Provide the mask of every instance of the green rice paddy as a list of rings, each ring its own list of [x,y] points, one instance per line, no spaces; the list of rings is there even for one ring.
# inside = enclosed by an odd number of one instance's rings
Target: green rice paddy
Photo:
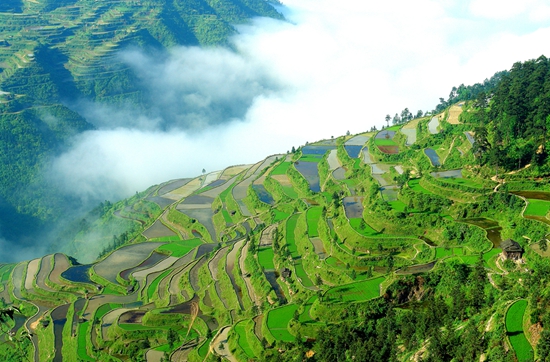
[[[357,302],[370,300],[380,296],[380,284],[386,279],[383,277],[377,277],[377,278],[365,280],[363,281],[331,288],[325,293],[325,301],[350,302]]]
[[[267,326],[274,338],[278,340],[290,342],[295,341],[295,336],[290,333],[288,329],[288,325],[290,321],[293,317],[295,312],[298,310],[298,306],[295,304],[291,304],[269,311],[267,315]]]
[[[550,210],[550,201],[539,200],[535,199],[528,199],[528,205],[526,209],[525,210],[524,214],[528,216],[538,216],[545,217]]]
[[[94,361],[96,360],[90,357],[89,357],[87,353],[86,342],[88,331],[88,329],[90,324],[89,320],[85,322],[80,324],[78,328],[77,350],[78,356],[81,360],[88,361]]]
[[[258,261],[260,264],[260,266],[267,270],[270,270],[275,269],[274,262],[273,263],[274,254],[273,249],[270,247],[265,247],[258,250]]]
[[[153,297],[155,293],[157,293],[158,286],[161,280],[165,278],[171,271],[173,270],[170,269],[166,270],[158,276],[156,277],[148,288],[147,293],[148,298],[150,301]]]
[[[349,222],[351,226],[355,231],[364,236],[373,236],[378,234],[378,232],[370,226],[361,218],[350,218]]]
[[[322,213],[322,207],[318,206],[317,207],[313,207],[307,210],[307,218],[308,236],[311,237],[315,237],[319,236],[318,229],[318,223]]]
[[[272,170],[271,175],[284,175],[288,172],[287,171],[291,164],[291,162],[283,162],[280,164]]]
[[[201,240],[197,238],[193,239],[187,240],[180,240],[167,244],[160,246],[157,250],[161,252],[165,251],[170,253],[171,256],[176,257],[181,257],[187,254],[192,250],[198,246],[203,244]]]
[[[522,362],[525,361],[532,361],[534,356],[532,347],[525,336],[523,328],[523,318],[527,305],[527,300],[519,300],[510,306],[506,315],[506,328],[508,337],[517,357],[518,361]]]
[[[388,138],[389,139],[383,138],[375,138],[374,143],[378,146],[398,146],[396,142],[392,139]]]
[[[293,187],[289,186],[282,186],[283,190],[287,196],[288,196],[294,199],[297,199],[299,196],[295,189]]]
[[[420,185],[420,179],[411,179],[413,180],[409,180],[408,184],[411,189],[416,192],[420,193],[429,194],[434,194]]]
[[[234,329],[238,337],[237,342],[239,346],[240,346],[247,356],[247,357],[252,359],[256,357],[253,351],[248,342],[249,335],[248,337],[245,327],[245,325],[246,321],[241,321],[234,326]]]
[[[318,162],[322,161],[323,157],[322,155],[305,155],[301,157],[300,157],[299,161],[306,162]]]

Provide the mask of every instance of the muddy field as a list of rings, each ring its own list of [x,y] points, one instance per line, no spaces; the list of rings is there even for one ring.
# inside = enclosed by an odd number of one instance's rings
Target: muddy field
[[[142,243],[130,245],[123,247],[114,252],[102,261],[93,267],[95,272],[102,277],[115,284],[118,284],[116,278],[120,270],[122,270],[126,267],[138,265],[146,259],[152,252],[153,250],[166,243],[155,243],[145,242],[147,243]]]
[[[348,146],[353,146],[351,145],[358,146],[363,146],[367,143],[370,138],[370,136],[366,135],[357,135],[350,139],[345,142],[345,145]]]
[[[131,268],[126,269],[120,272],[121,279],[122,278],[126,280],[129,280],[129,276],[133,273],[141,270],[146,269],[156,264],[167,257],[166,255],[160,253],[154,252],[147,258],[138,265]]]
[[[329,170],[332,171],[340,167],[341,167],[341,165],[340,161],[337,156],[337,150],[331,150],[331,151],[328,156],[327,161],[329,165]]]
[[[326,257],[326,252],[324,248],[323,243],[321,239],[317,237],[313,238],[310,238],[310,240],[314,248],[316,254],[319,256],[320,260],[324,260]]]
[[[149,239],[156,238],[167,237],[172,236],[176,236],[177,234],[163,224],[160,220],[156,220],[151,227],[150,227],[142,233],[145,237]]]
[[[34,288],[33,285],[33,281],[35,280],[41,258],[36,258],[38,259],[31,260],[28,264],[27,270],[24,287],[27,291],[31,291],[31,293]]]
[[[433,116],[428,124],[428,129],[431,134],[436,134],[440,131],[438,131],[439,124],[439,120],[438,116]]]
[[[56,292],[56,290],[51,288],[46,285],[46,280],[52,268],[52,265],[53,255],[50,254],[42,258],[39,271],[36,278],[36,283],[38,287],[44,290],[52,292]]]
[[[399,152],[399,147],[397,146],[377,146],[381,152],[388,154],[398,154]]]
[[[354,196],[352,197],[346,197],[343,199],[343,203],[345,211],[346,216],[348,219],[355,218],[362,218],[362,216],[364,208],[362,204],[363,198],[364,197],[360,197]]]
[[[318,164],[315,162],[306,162],[302,161],[300,162],[296,162],[295,165],[296,168],[308,182],[310,187],[311,191],[316,192],[320,192],[320,181],[318,169]]]
[[[432,165],[432,166],[437,167],[441,166],[439,155],[436,152],[436,151],[431,148],[426,148],[424,151],[425,155],[429,158]]]

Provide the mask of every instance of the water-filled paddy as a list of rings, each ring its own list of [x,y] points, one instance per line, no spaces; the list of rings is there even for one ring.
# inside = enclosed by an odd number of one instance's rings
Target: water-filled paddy
[[[434,116],[434,118],[433,116],[428,124],[428,129],[431,134],[438,134],[439,120],[437,116]]]
[[[273,198],[269,192],[267,191],[263,185],[257,185],[255,183],[252,187],[258,196],[259,200],[269,205],[273,205],[275,203]]]
[[[164,185],[158,190],[157,194],[161,196],[168,193],[173,191],[185,185],[191,181],[193,179],[181,179],[170,181],[168,182]]]
[[[352,145],[357,146],[363,146],[367,143],[370,138],[370,136],[364,135],[358,135],[346,141],[345,143],[346,147],[347,145],[352,146]]]
[[[323,155],[330,150],[336,149],[334,145],[308,145],[303,147],[302,148],[302,155]]]
[[[431,172],[431,176],[435,178],[461,178],[463,177],[462,173],[462,169],[455,169],[457,170],[452,170],[436,172]]]
[[[383,130],[379,132],[376,135],[375,139],[379,140],[388,139],[393,140],[396,134],[396,131],[388,130]]]
[[[166,255],[160,253],[154,252],[150,254],[150,256],[138,265],[132,268],[127,269],[120,272],[121,279],[122,278],[126,280],[129,280],[129,275],[140,270],[146,269],[156,264],[162,260],[166,259]]]
[[[351,158],[358,158],[361,152],[362,147],[363,148],[362,144],[361,146],[357,145],[347,145],[347,143],[344,147],[346,151]]]
[[[143,232],[143,235],[148,239],[165,237],[169,236],[173,236],[178,235],[163,224],[160,220],[156,220],[153,224],[153,225]]]
[[[431,148],[426,148],[424,151],[425,155],[429,158],[432,165],[432,166],[437,167],[441,166],[439,155],[436,152],[436,151]]]
[[[496,221],[484,218],[472,218],[468,219],[457,220],[457,221],[475,225],[484,229],[487,233],[487,237],[493,244],[493,248],[499,248],[502,242],[501,231],[502,229]]]
[[[311,191],[316,192],[320,192],[320,180],[318,170],[318,163],[312,162],[296,162],[295,165],[296,169],[301,173],[308,182],[310,187]]]
[[[61,276],[67,280],[74,282],[85,283],[91,283],[90,276],[89,278],[88,271],[92,265],[79,265],[71,267],[62,273]]]
[[[343,203],[347,219],[358,218],[362,218],[362,216],[364,209],[363,204],[362,206],[363,197],[354,196],[352,197],[346,197],[343,199]]]
[[[335,170],[334,169],[333,175],[334,179],[341,181],[346,179],[345,174],[345,169],[341,167],[340,167]]]
[[[148,242],[146,243],[142,243],[130,245],[121,248],[111,254],[102,261],[94,266],[94,270],[97,274],[111,282],[117,284],[116,278],[121,269],[127,266],[134,266],[144,261],[151,253],[154,250],[164,243],[158,243]]]

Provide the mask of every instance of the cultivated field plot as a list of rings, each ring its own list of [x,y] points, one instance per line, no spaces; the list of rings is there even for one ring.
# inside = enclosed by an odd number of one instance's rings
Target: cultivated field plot
[[[417,137],[417,127],[420,121],[424,119],[420,118],[417,118],[409,122],[403,126],[400,130],[407,138],[406,142],[406,146],[410,146],[416,143]]]
[[[37,258],[32,260],[28,263],[26,276],[24,286],[27,291],[31,291],[34,289],[33,286],[33,281],[35,280],[38,270],[41,258]]]
[[[329,165],[329,170],[332,171],[336,170],[337,168],[341,167],[341,165],[340,161],[337,156],[337,150],[331,150],[327,159],[327,161]]]
[[[362,204],[363,200],[363,197],[355,196],[345,197],[343,200],[343,204],[345,211],[346,216],[348,219],[357,218],[362,218],[362,213],[363,215],[364,208]]]
[[[319,236],[318,229],[318,223],[322,213],[322,207],[318,206],[314,207],[309,208],[307,211],[306,217],[307,216],[308,235],[310,238]]]
[[[46,280],[52,268],[53,255],[49,255],[45,256],[41,259],[40,268],[37,274],[36,279],[36,283],[38,287],[44,290],[52,292],[56,292],[56,290],[51,288],[46,285]]]
[[[118,284],[116,277],[121,270],[137,265],[143,261],[157,248],[164,243],[146,242],[148,243],[142,243],[130,245],[121,248],[111,254],[107,258],[93,266],[94,270],[98,275],[115,284]]]
[[[527,304],[527,300],[519,300],[511,305],[506,314],[506,330],[511,344],[516,354],[518,361],[532,361],[534,356],[532,347],[525,336],[523,328],[523,318]]]
[[[311,238],[310,240],[314,248],[315,252],[318,256],[320,260],[324,260],[325,259],[327,255],[324,247],[322,239],[321,239],[317,237],[313,237],[315,238]]]
[[[232,166],[225,169],[219,179],[228,180],[234,177],[251,168],[254,165],[235,165],[237,166]]]
[[[375,161],[372,157],[372,156],[369,152],[369,150],[367,146],[365,146],[362,150],[363,158],[363,162],[366,164],[371,164],[375,163]]]
[[[290,321],[293,317],[295,312],[298,310],[298,306],[295,304],[291,304],[269,311],[267,315],[267,326],[269,330],[275,339],[282,341],[290,342],[295,341],[295,336],[290,333],[288,329],[288,325]]]
[[[182,187],[194,179],[187,178],[183,178],[185,179],[180,179],[169,181],[165,183],[158,189],[157,194],[158,196],[162,196],[173,191]]]
[[[254,334],[247,325],[250,320],[245,320],[238,323],[234,326],[234,330],[237,336],[237,343],[245,353],[248,358],[252,359],[256,357],[250,345],[249,340],[252,338],[256,338]],[[256,342],[259,343],[259,341]]]
[[[350,218],[349,221],[351,227],[358,233],[362,235],[367,237],[376,235],[379,233],[366,223],[362,217],[357,217],[359,218]]]
[[[434,149],[431,148],[427,148],[424,150],[424,154],[429,158],[431,163],[433,167],[440,167],[441,165],[439,156]]]
[[[169,228],[164,225],[160,220],[156,220],[151,227],[150,227],[142,233],[147,239],[159,238],[166,237],[177,236],[177,234]]]
[[[69,281],[79,283],[91,283],[91,281],[88,272],[92,265],[76,265],[78,266],[73,266],[64,271],[60,276]],[[118,267],[120,268],[120,264]]]
[[[193,219],[195,219],[205,227],[212,239],[212,240],[216,240],[216,232],[212,218],[215,215],[210,207],[204,207],[204,205],[200,205],[200,208],[191,208],[188,204],[181,209],[179,204],[177,209],[184,214]],[[196,236],[194,232],[193,235],[197,237],[201,237],[202,236]]]
[[[173,200],[173,201],[177,201],[185,197],[187,197],[196,191],[201,187],[201,182],[200,178],[195,178],[182,186],[178,188],[163,195],[162,197]]]
[[[320,192],[320,181],[318,169],[318,163],[314,162],[296,162],[295,165],[296,168],[302,175],[307,181],[310,187],[311,191],[316,192]]]
[[[437,178],[449,179],[458,178],[463,178],[462,171],[462,169],[455,169],[457,170],[452,170],[436,172],[432,172],[431,175],[432,177]]]
[[[57,252],[54,256],[54,266],[52,271],[49,276],[49,279],[54,283],[60,285],[64,284],[60,277],[63,272],[67,270],[70,266],[69,260],[65,255]]]
[[[336,287],[329,289],[325,294],[325,300],[335,302],[356,302],[369,300],[380,296],[380,284],[385,280],[384,276],[372,279],[366,280],[359,282]]]
[[[253,184],[255,185],[252,185],[253,190],[255,191],[260,201],[261,201],[266,204],[270,205],[274,205],[276,203],[271,195],[263,185],[259,185]]]
[[[448,116],[447,121],[449,124],[456,125],[460,124],[459,117],[463,110],[462,106],[463,104],[464,103],[459,103],[459,104],[451,106],[448,111]]]
[[[387,129],[379,132],[375,137],[374,143],[378,148],[381,152],[388,154],[399,154],[399,148],[397,144],[394,140],[396,134],[396,130]]]
[[[345,144],[347,146],[363,146],[367,143],[370,138],[370,136],[368,135],[359,135],[355,136],[346,141]]]
[[[205,191],[200,194],[203,196],[210,197],[214,199],[225,191],[233,185],[237,178],[236,176],[227,181],[223,180],[217,180],[212,183],[212,184],[207,187],[212,187],[212,189]]]
[[[430,133],[431,134],[435,134],[439,133],[439,129],[438,131],[439,125],[439,117],[437,116],[433,116],[429,122],[428,125],[428,129]]]
[[[389,185],[387,186],[381,187],[380,192],[383,198],[386,202],[396,202],[398,199],[399,187],[397,186],[393,186]]]
[[[347,143],[344,147],[346,151],[351,158],[359,158],[361,151],[363,147],[362,145],[347,145]]]
[[[182,257],[190,252],[190,251],[203,244],[200,239],[192,239],[188,240],[182,240],[173,242],[160,246],[156,251],[163,252],[167,252],[171,254],[169,255],[177,258]]]
[[[474,142],[475,144],[474,133],[470,131],[465,131],[467,132],[464,132],[469,143],[473,146]]]
[[[548,213],[550,210],[550,201],[547,201],[535,199],[528,199],[528,203],[527,207],[524,212],[524,215],[529,216],[536,216],[545,217]]]
[[[325,155],[328,151],[334,150],[336,147],[333,145],[309,145],[302,147],[301,152],[302,150],[302,155],[314,155],[321,156]]]
[[[340,168],[335,169],[332,174],[334,179],[340,181],[346,180],[346,174],[345,176],[346,170],[342,167],[338,167]]]

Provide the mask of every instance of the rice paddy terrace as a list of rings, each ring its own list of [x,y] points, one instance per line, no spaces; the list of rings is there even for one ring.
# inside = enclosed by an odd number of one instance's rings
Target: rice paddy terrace
[[[500,245],[510,237],[522,244],[526,260],[548,257],[538,241],[550,232],[550,186],[543,182],[526,181],[515,175],[511,181],[497,183],[472,167],[471,143],[464,133],[465,124],[450,124],[442,117],[434,129],[433,118],[415,119],[414,126],[394,127],[387,130],[312,143],[299,148],[295,153],[274,155],[253,165],[232,167],[192,179],[173,180],[154,187],[123,203],[116,203],[110,212],[110,217],[134,224],[137,234],[90,264],[80,265],[60,252],[14,265],[0,265],[0,296],[5,304],[20,308],[9,328],[15,340],[26,331],[32,336],[24,352],[41,361],[121,361],[148,360],[197,361],[214,360],[216,355],[232,361],[271,360],[272,352],[294,343],[306,343],[308,352],[316,353],[315,340],[324,329],[339,323],[350,310],[379,300],[394,303],[397,313],[407,313],[429,293],[429,286],[418,286],[414,293],[398,287],[446,270],[483,269],[487,282],[483,287],[489,295],[502,295],[475,321],[488,333],[509,331],[505,341],[519,358],[532,358],[537,340],[525,315],[533,312],[529,300],[511,292],[514,278],[521,279],[525,266],[505,259]],[[422,344],[412,351],[405,349],[396,353],[401,361],[427,353]],[[449,326],[460,332],[469,322],[466,317]],[[446,130],[444,136],[431,134],[438,129]]]

